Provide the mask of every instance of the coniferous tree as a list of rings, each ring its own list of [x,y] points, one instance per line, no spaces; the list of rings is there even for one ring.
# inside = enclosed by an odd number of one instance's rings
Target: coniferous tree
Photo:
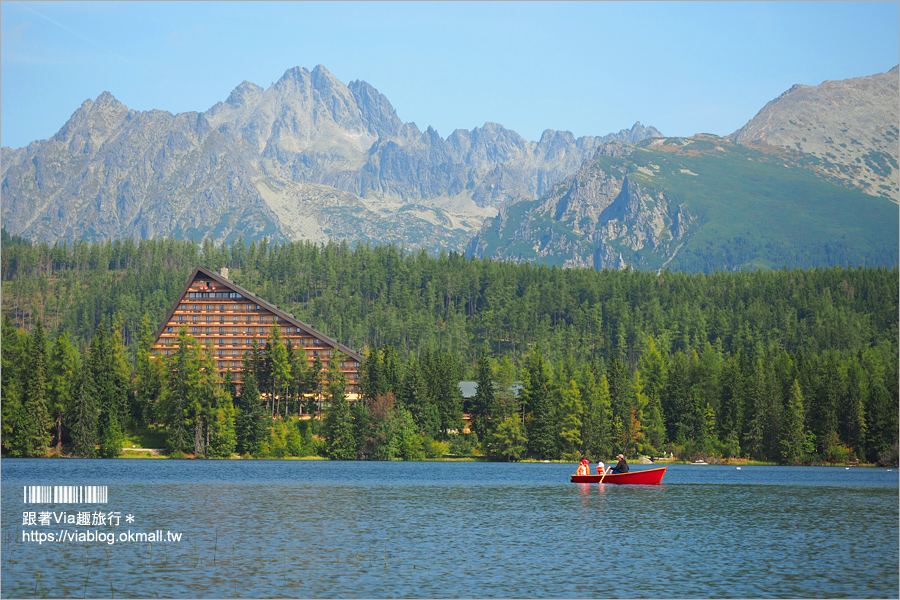
[[[356,457],[357,443],[354,437],[349,404],[346,397],[346,385],[344,374],[339,370],[340,357],[336,355],[331,358],[327,371],[327,382],[325,391],[327,404],[323,426],[326,457],[335,460],[351,460]]]
[[[134,388],[135,392],[136,416],[139,422],[146,427],[156,419],[157,413],[157,403],[161,392],[162,380],[160,365],[162,361],[153,359],[150,354],[155,338],[149,315],[145,313],[141,321],[138,346],[135,351],[135,381]]]
[[[189,453],[197,450],[200,425],[198,419],[200,400],[198,396],[200,374],[197,350],[193,338],[189,337],[186,328],[181,328],[176,339],[176,347],[166,365],[167,379],[161,399],[161,403],[167,425],[167,446],[170,452],[178,452]]]
[[[522,424],[518,416],[504,418],[488,436],[488,455],[492,458],[507,461],[515,461],[525,457],[528,441]]]
[[[404,373],[400,397],[401,404],[410,412],[419,431],[423,433],[426,438],[433,439],[437,437],[440,427],[440,420],[436,408],[431,400],[427,384],[419,362],[411,356]]]
[[[470,428],[480,439],[484,437],[488,430],[491,417],[491,410],[495,403],[496,387],[493,376],[493,371],[486,353],[483,349],[477,360],[476,377],[477,387],[470,412],[472,423]]]
[[[552,459],[557,457],[557,441],[555,423],[555,410],[550,400],[548,388],[549,379],[543,357],[539,350],[535,350],[526,360],[526,364],[523,374],[524,386],[522,392],[528,414],[526,418],[526,433],[529,443],[529,453],[539,459]]]
[[[63,440],[63,424],[70,426],[66,415],[71,415],[75,404],[76,384],[79,378],[80,362],[80,357],[77,350],[70,342],[66,333],[62,332],[58,335],[51,352],[49,364],[49,378],[48,392],[51,415],[55,423],[55,435],[57,450],[61,448]]]
[[[598,435],[599,439],[600,456],[615,456],[618,452],[616,442],[620,437],[620,433],[616,429],[616,420],[613,416],[610,391],[606,374],[602,374],[598,382],[598,402],[599,414],[601,418]]]
[[[98,422],[101,411],[96,398],[90,391],[91,386],[87,380],[90,374],[85,368],[79,375],[75,383],[75,390],[74,405],[70,435],[72,440],[72,450],[75,456],[87,458],[93,458],[97,456],[97,447],[99,443]]]
[[[52,420],[47,406],[46,373],[46,341],[42,323],[37,321],[29,341],[25,374],[24,399],[19,408],[19,414],[16,419],[10,456],[32,457],[45,455],[51,438],[50,430],[52,426]]]
[[[255,373],[251,370],[245,370],[242,375],[243,379],[240,396],[239,408],[236,412],[235,421],[237,451],[242,454],[257,455],[260,451],[267,432],[267,417],[259,393]],[[250,361],[245,358],[245,367]]]
[[[560,399],[558,411],[559,419],[559,428],[560,448],[563,460],[577,460],[582,457],[580,449],[582,445],[581,428],[583,413],[582,395],[574,379],[570,379],[567,383],[563,382],[560,388]]]
[[[287,396],[291,383],[291,367],[286,347],[282,341],[279,328],[276,326],[271,329],[271,334],[266,344],[267,354],[271,371],[271,392],[274,397],[273,415],[280,415],[282,404],[287,414]]]
[[[2,346],[0,346],[0,355],[2,355],[2,364],[0,364],[0,392],[2,399],[0,406],[2,413],[2,435],[3,445],[12,453],[12,441],[17,434],[18,420],[20,416],[25,384],[25,374],[27,367],[27,334],[13,325],[9,314],[4,314],[2,322]]]
[[[809,451],[808,445],[809,441],[804,423],[805,415],[802,392],[798,381],[794,380],[788,401],[784,408],[784,415],[782,419],[782,428],[780,440],[781,448],[781,461],[787,464],[797,464],[801,462]]]
[[[234,408],[231,396],[226,393],[219,385],[220,381],[213,356],[213,349],[211,343],[202,358],[200,383],[201,387],[200,394],[204,399],[202,403],[205,409],[204,417],[206,432],[205,450],[208,457],[217,458],[230,458],[237,445],[234,416]]]

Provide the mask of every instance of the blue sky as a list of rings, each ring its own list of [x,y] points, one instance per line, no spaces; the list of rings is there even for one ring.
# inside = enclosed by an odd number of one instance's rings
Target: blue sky
[[[24,2],[0,1],[0,143],[16,148],[54,135],[83,101],[107,91],[135,110],[203,111],[225,98],[244,79],[267,88],[290,67],[323,65],[344,83],[357,79],[368,81],[391,101],[401,120],[435,128],[444,138],[457,128],[468,129],[495,121],[535,141],[546,128],[572,131],[577,136],[606,134],[641,122],[674,137],[704,132],[725,135],[741,127],[768,102],[796,83],[814,84],[884,72],[900,62],[900,2],[396,2]]]

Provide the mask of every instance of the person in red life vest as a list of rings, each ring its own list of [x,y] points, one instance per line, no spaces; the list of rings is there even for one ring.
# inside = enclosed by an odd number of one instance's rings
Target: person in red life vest
[[[587,459],[583,459],[577,468],[576,475],[580,476],[589,474],[589,464]]]
[[[605,473],[605,464],[601,461],[600,461],[597,467],[597,474],[600,475],[604,475]]]

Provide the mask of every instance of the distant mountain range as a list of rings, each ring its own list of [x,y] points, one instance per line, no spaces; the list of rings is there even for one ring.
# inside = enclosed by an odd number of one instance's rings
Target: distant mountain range
[[[461,250],[486,219],[505,204],[542,195],[555,182],[573,172],[607,140],[631,142],[662,134],[639,124],[610,136],[573,138],[572,133],[546,130],[538,142],[530,142],[500,125],[489,123],[472,131],[456,130],[444,140],[430,127],[422,133],[414,123],[401,123],[389,101],[366,82],[341,83],[320,65],[311,71],[293,67],[267,90],[243,81],[226,100],[201,113],[138,112],[128,109],[107,92],[83,103],[55,137],[15,150],[2,148],[3,225],[11,233],[39,240],[172,236],[200,240],[211,235],[216,241],[259,238],[393,242],[413,248]]]
[[[727,137],[664,138],[655,128],[640,125],[605,136],[575,138],[571,133],[548,130],[534,143],[497,124],[452,132],[447,138],[399,120],[390,102],[371,85],[357,80],[345,86],[320,65],[311,71],[294,67],[268,89],[244,81],[224,100],[201,114],[130,110],[108,93],[83,103],[55,137],[17,149],[3,148],[0,156],[2,224],[9,233],[44,241],[169,236],[230,242],[234,238],[392,243],[431,251],[454,250],[497,259],[576,266],[703,271],[746,268],[843,264],[898,264],[898,69],[874,76],[793,88],[767,105],[744,127]]]

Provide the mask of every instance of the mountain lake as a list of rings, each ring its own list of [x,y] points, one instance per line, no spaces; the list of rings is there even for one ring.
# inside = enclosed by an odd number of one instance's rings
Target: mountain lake
[[[577,465],[540,463],[119,460],[50,459],[5,459],[2,463],[2,597],[130,598],[259,598],[264,597],[373,598],[416,597],[451,598],[700,598],[789,598],[806,597],[898,598],[898,587],[898,471],[878,468],[671,465],[660,486],[574,484],[568,480]]]

